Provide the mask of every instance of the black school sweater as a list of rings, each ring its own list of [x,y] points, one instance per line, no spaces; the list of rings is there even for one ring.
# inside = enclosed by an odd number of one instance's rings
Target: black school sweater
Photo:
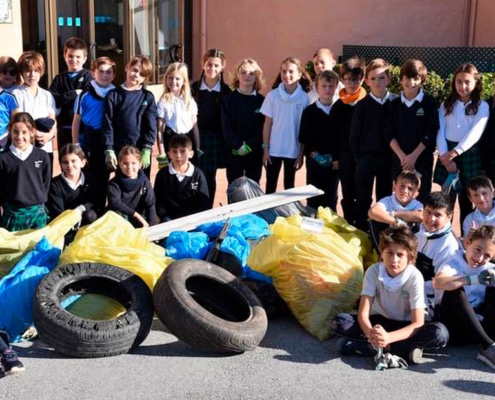
[[[228,85],[223,82],[220,83],[220,92],[199,89],[201,85],[201,81],[196,81],[191,86],[191,91],[198,107],[198,127],[201,132],[207,131],[220,132],[221,130],[221,106],[223,98],[231,92],[231,90]]]
[[[393,100],[390,104],[389,111],[385,127],[385,137],[388,143],[395,139],[406,155],[412,153],[419,144],[423,143],[426,148],[422,154],[432,153],[435,149],[437,132],[439,128],[439,120],[437,108],[435,101],[433,97],[425,93],[422,102],[416,101],[410,108],[403,104],[400,97]]]
[[[324,111],[317,107],[316,102],[304,108],[301,118],[299,133],[299,142],[304,145],[304,154],[309,157],[311,152],[317,152],[321,154],[331,154],[333,160],[338,160],[338,147],[337,127],[331,125],[331,118]]]
[[[156,200],[156,209],[158,217],[161,222],[182,217],[206,210],[210,208],[210,200],[208,188],[205,176],[199,168],[195,167],[193,174],[189,177],[185,177],[181,182],[177,179],[177,176],[170,173],[168,167],[160,170],[157,174],[155,180],[154,188]]]
[[[350,147],[351,151],[356,158],[362,155],[371,155],[384,156],[391,155],[391,149],[388,141],[385,140],[385,125],[388,109],[391,101],[399,96],[391,93],[388,99],[385,103],[381,104],[368,95],[356,104],[352,119],[350,135]]]
[[[52,171],[49,157],[47,153],[39,148],[33,146],[33,151],[26,160],[22,161],[9,150],[0,155],[0,204],[9,203],[16,206],[23,207],[46,203],[49,191]]]

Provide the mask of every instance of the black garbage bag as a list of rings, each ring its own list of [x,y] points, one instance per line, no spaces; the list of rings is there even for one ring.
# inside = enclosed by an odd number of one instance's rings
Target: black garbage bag
[[[229,204],[261,196],[265,194],[259,185],[254,181],[246,177],[240,177],[229,185],[227,191],[227,198]],[[316,213],[314,209],[308,206],[303,205],[300,201],[295,202],[260,211],[254,214],[262,218],[270,224],[274,223],[277,217],[288,217],[294,214],[298,214],[309,217],[314,217]]]

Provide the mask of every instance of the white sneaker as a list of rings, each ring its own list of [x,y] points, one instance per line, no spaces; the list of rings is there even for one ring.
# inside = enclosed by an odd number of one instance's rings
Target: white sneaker
[[[491,345],[486,349],[479,352],[476,358],[484,363],[493,369],[495,369],[495,343]]]

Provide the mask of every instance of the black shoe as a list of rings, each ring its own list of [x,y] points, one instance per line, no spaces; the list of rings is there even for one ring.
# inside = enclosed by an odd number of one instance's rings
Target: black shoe
[[[18,358],[16,352],[12,349],[8,349],[1,354],[0,358],[1,364],[4,370],[5,375],[10,375],[18,373],[23,372],[25,369],[22,363]]]
[[[357,356],[370,357],[376,355],[376,351],[370,343],[351,340],[347,340],[347,339],[342,341],[340,348],[340,354],[346,356]]]

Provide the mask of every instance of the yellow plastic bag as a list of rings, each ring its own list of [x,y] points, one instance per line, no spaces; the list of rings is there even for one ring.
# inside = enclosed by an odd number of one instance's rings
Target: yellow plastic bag
[[[331,229],[340,235],[342,238],[356,249],[357,253],[362,259],[363,265],[365,269],[379,261],[379,257],[366,233],[351,225],[343,218],[339,216],[336,212],[329,208],[318,207],[317,217],[323,220],[325,226]]]
[[[285,218],[279,217],[271,227],[273,235],[268,237],[253,248],[248,259],[248,265],[257,271],[273,277],[276,290],[288,305],[292,313],[305,329],[320,340],[330,338],[330,320],[340,312],[350,312],[360,295],[363,277],[363,266],[354,246],[347,243],[344,239],[331,229],[324,227],[322,233],[309,232],[300,228],[302,218],[299,214]]]
[[[108,212],[91,224],[80,229],[73,242],[63,251],[58,265],[85,262],[95,262],[113,265],[128,270],[143,279],[152,291],[157,280],[165,268],[174,260],[165,256],[165,249],[149,241],[145,228],[136,229],[126,220],[114,212]]]
[[[7,275],[11,269],[22,257],[26,252],[31,251],[44,235],[52,245],[62,249],[64,244],[64,235],[70,231],[81,219],[81,213],[74,210],[66,210],[46,226],[42,228],[33,230],[27,230],[15,232],[10,232],[0,227],[0,277]]]

